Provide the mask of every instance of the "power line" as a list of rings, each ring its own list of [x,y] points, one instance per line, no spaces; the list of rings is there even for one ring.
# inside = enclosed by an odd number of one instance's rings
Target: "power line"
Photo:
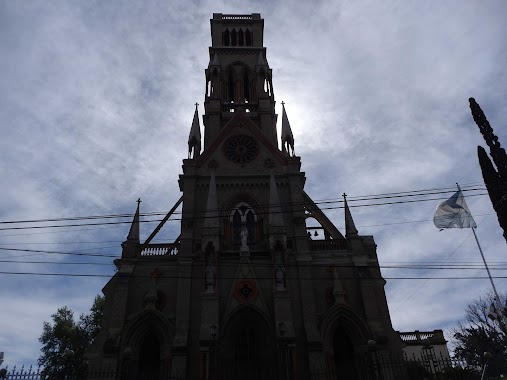
[[[72,227],[95,226],[112,225],[131,224],[131,221],[118,221],[116,222],[86,223],[76,224],[47,225],[39,226],[17,227],[0,228],[0,231],[13,230],[39,229]],[[352,205],[348,207],[365,207],[389,205],[409,203],[427,202],[428,201],[441,200],[441,198],[427,198],[429,199],[409,200],[388,202],[356,205]],[[186,218],[186,220],[199,220],[209,218],[211,217],[208,216],[203,215],[199,217]],[[344,206],[337,206],[333,207],[321,207],[320,210],[327,210],[344,208]],[[162,219],[157,219],[153,220],[141,220],[142,223],[147,223],[160,222]],[[467,196],[469,197],[487,195],[487,193],[482,193],[478,194],[473,194]],[[167,221],[181,221],[183,218],[174,218]],[[260,215],[269,215],[269,212],[261,212]],[[285,213],[281,211],[277,213]]]
[[[485,268],[477,266],[453,266],[449,267],[445,266],[406,265],[381,265],[379,266],[362,266],[362,268],[398,269],[423,270],[472,270],[477,271]],[[35,261],[13,260],[0,260],[1,263],[41,264],[62,265],[86,265],[109,266],[115,265],[113,263],[93,262],[72,262],[50,261]],[[328,268],[332,266],[328,265],[321,265],[299,264],[298,268],[308,267],[315,268]],[[268,268],[273,267],[273,264],[253,264],[253,268]],[[219,268],[227,267],[237,267],[238,263],[220,263]],[[493,266],[489,269],[499,271],[507,271],[507,264],[505,264],[501,267],[495,267]],[[331,267],[342,268],[357,268],[357,266],[339,264],[341,265],[334,265]],[[314,276],[313,279],[327,278],[329,277]]]
[[[350,196],[347,198],[348,202],[366,201],[373,200],[398,198],[420,196],[424,196],[448,193],[448,190],[442,191],[433,191],[436,190],[444,190],[442,189],[431,189],[429,190],[416,190],[408,192],[389,193],[368,195],[352,197]],[[0,221],[0,225],[3,224],[41,223],[50,222],[73,221],[105,219],[112,219],[131,218],[133,214],[127,213],[129,214],[112,214],[85,216],[66,217],[58,218],[51,218],[27,220],[5,221]],[[330,200],[314,201],[315,204],[322,204],[343,203],[343,199],[332,199]],[[140,216],[148,217],[151,216],[161,216],[166,215],[166,212],[148,212],[144,213],[140,213]],[[276,204],[277,206],[298,205],[305,204],[305,202],[298,202],[296,203],[288,202]],[[462,189],[462,191],[482,191],[487,190],[484,188],[473,188],[469,189]],[[360,207],[367,206],[369,205],[351,205],[348,207]],[[173,215],[180,215],[184,213],[182,212],[175,211]],[[259,205],[263,208],[269,207],[271,205]],[[223,209],[218,209],[210,211],[223,211]],[[485,194],[477,194],[481,196]],[[336,207],[340,209],[344,207]]]
[[[79,277],[96,277],[109,278],[112,276],[108,274],[97,274],[92,273],[88,274],[84,273],[58,273],[36,272],[16,272],[0,271],[0,274],[11,275],[25,275],[48,276]],[[488,279],[488,276],[478,276],[456,277],[445,277],[376,277],[373,279],[398,280],[474,280],[481,280]],[[203,276],[165,276],[161,275],[160,279],[199,279]],[[300,280],[313,281],[315,278],[285,276],[287,280]],[[152,278],[152,276],[146,275],[142,275],[120,274],[120,276],[126,276],[130,278]],[[236,277],[217,276],[216,279],[229,280],[235,280]],[[256,279],[274,279],[274,276],[256,276]],[[507,279],[507,276],[493,276],[493,278],[500,279]],[[349,279],[357,279],[354,277],[340,277],[340,279],[348,280]]]

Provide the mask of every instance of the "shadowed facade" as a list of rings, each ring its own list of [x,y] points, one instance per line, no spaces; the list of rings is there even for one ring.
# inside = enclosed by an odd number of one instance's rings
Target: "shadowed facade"
[[[210,61],[205,71],[204,140],[202,145],[199,117],[196,107],[188,141],[189,152],[179,179],[182,196],[145,242],[139,240],[139,204],[127,239],[122,245],[122,256],[115,261],[118,271],[103,289],[106,301],[102,330],[88,355],[92,367],[111,366],[127,373],[129,379],[165,379],[171,376],[189,379],[309,379],[313,373],[328,373],[330,378],[360,379],[362,370],[360,359],[368,349],[368,340],[376,340],[378,352],[401,353],[402,342],[392,327],[373,237],[359,234],[344,196],[345,232],[340,232],[305,191],[305,173],[301,171],[301,158],[295,155],[295,143],[285,106],[282,111],[280,147],[278,142],[273,79],[263,43],[264,21],[259,14],[241,15],[214,14],[211,23]],[[181,235],[173,242],[151,243],[158,231],[181,205]]]

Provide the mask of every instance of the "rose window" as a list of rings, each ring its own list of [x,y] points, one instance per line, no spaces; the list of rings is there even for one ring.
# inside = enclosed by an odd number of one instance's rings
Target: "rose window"
[[[255,140],[249,136],[243,135],[237,135],[230,138],[225,142],[224,147],[224,151],[226,158],[235,163],[241,164],[245,164],[250,162],[256,158],[258,153],[258,146]]]

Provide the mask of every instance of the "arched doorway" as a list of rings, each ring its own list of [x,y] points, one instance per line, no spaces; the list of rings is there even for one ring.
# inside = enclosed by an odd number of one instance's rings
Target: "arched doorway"
[[[220,379],[227,380],[234,380],[238,379],[247,380],[274,380],[276,375],[276,348],[273,329],[262,316],[259,312],[250,307],[244,307],[229,320],[219,343],[219,372],[221,375]]]
[[[340,326],[336,328],[333,339],[333,343],[334,361],[336,373],[336,379],[351,380],[360,379],[357,366],[356,357],[354,350],[354,346],[349,336],[349,335],[343,327]]]
[[[160,344],[155,334],[149,332],[143,339],[140,346],[139,355],[138,370],[137,379],[148,380],[158,380],[160,375]]]

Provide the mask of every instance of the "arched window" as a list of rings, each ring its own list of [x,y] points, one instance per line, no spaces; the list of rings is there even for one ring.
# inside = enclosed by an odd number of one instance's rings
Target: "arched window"
[[[255,218],[254,214],[252,210],[248,210],[246,214],[246,227],[248,232],[249,242],[254,241],[255,241],[256,233]]]
[[[225,46],[229,46],[230,44],[230,34],[228,29],[224,32],[223,37],[223,45]]]
[[[228,96],[227,100],[230,102],[234,102],[234,87],[235,87],[233,75],[232,71],[229,73],[227,86],[228,90]]]
[[[244,33],[242,29],[240,29],[238,34],[239,40],[239,46],[244,46]]]
[[[239,210],[235,210],[235,211],[232,217],[232,221],[233,239],[233,244],[235,245],[239,245],[240,243],[241,226],[242,222],[241,214]]]
[[[235,29],[233,29],[231,35],[231,45],[233,46],[237,46],[237,33]]]
[[[246,28],[245,37],[245,45],[247,46],[251,46],[252,44],[252,39],[251,32],[247,29]]]
[[[248,233],[247,242],[248,244],[252,244],[262,240],[263,233],[262,229],[263,229],[262,219],[259,219],[254,209],[246,202],[240,202],[231,210],[225,230],[226,232],[226,238],[233,246],[236,250],[241,244],[241,232],[245,227]]]
[[[248,75],[246,72],[244,75],[244,81],[243,85],[244,91],[244,98],[246,103],[248,103],[250,100],[250,88]]]

